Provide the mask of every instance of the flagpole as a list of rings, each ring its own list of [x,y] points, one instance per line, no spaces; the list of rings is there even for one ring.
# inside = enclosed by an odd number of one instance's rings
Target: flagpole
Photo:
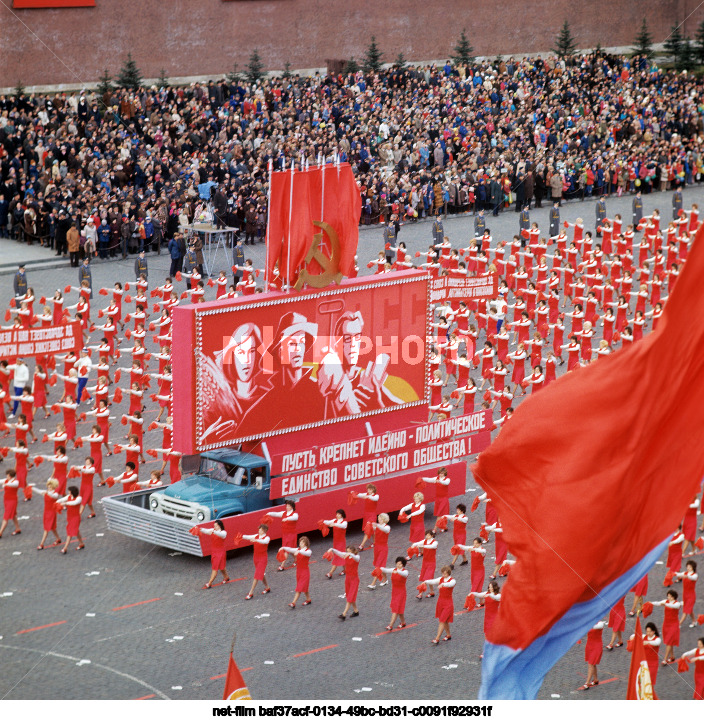
[[[286,291],[290,293],[290,263],[291,241],[292,204],[293,200],[293,187],[295,168],[295,159],[292,159],[291,168],[290,196],[289,201],[288,233],[287,254],[287,268]]]
[[[271,202],[271,191],[273,171],[273,162],[271,158],[268,163],[269,177],[268,197],[267,210],[267,222],[265,246],[266,262],[265,285],[265,292],[268,292],[269,286],[269,280],[270,268],[269,264],[270,246],[269,237],[270,239],[270,224]],[[233,642],[233,648],[234,646],[234,640]]]

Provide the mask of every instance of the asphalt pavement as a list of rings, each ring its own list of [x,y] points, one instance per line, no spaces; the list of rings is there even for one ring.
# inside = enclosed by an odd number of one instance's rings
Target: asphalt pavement
[[[344,607],[344,578],[326,579],[322,554],[331,543],[313,532],[312,606],[288,608],[295,585],[295,570],[277,573],[274,552],[270,553],[269,576],[273,593],[245,601],[253,570],[249,547],[229,554],[228,570],[233,583],[208,590],[201,590],[209,575],[209,559],[194,558],[108,532],[103,513],[81,523],[87,547],[61,555],[56,548],[36,551],[42,528],[42,499],[36,498],[19,506],[22,535],[10,536],[11,526],[0,541],[0,699],[221,699],[231,639],[236,632],[235,656],[254,699],[320,700],[475,699],[480,685],[483,611],[464,612],[455,616],[452,641],[435,647],[430,643],[437,629],[432,600],[412,598],[420,563],[411,561],[406,630],[385,633],[389,617],[390,587],[368,590],[373,552],[364,551],[361,562],[360,616],[341,622],[337,617]],[[585,692],[576,691],[585,681],[584,645],[578,644],[547,674],[539,699],[623,699],[630,655],[623,648],[605,653],[599,669],[600,685]],[[13,241],[0,240],[0,296],[9,301],[15,264],[27,260],[28,280],[38,297],[77,282],[77,271],[44,249],[28,248]],[[675,666],[660,669],[656,689],[662,699],[689,699],[693,693],[693,673],[678,674]],[[93,262],[94,289],[134,278],[134,259]],[[358,257],[361,275],[383,247],[381,227],[361,230]],[[399,236],[411,253],[428,248],[432,231],[429,221],[404,225]],[[465,215],[445,220],[445,229],[454,246],[465,246],[473,233],[473,217]],[[518,230],[518,214],[511,211],[486,219],[495,240],[508,239]],[[594,201],[566,203],[561,209],[563,221],[584,217],[586,229],[594,227]],[[161,284],[169,268],[168,254],[148,255],[151,285]],[[404,553],[408,543],[408,528],[392,522],[389,559]],[[644,196],[644,214],[658,207],[664,220],[671,217],[671,193]],[[460,611],[469,587],[468,566],[456,568],[455,608]],[[662,558],[650,574],[651,599],[664,597]],[[608,198],[609,218],[618,211],[628,223],[632,198]],[[702,629],[684,628],[680,650],[693,648]],[[438,565],[449,558],[451,533],[439,536]],[[704,200],[701,186],[684,190],[685,208]],[[244,249],[256,267],[263,267],[264,244]],[[103,458],[107,473],[121,473],[124,456]],[[40,411],[35,421],[40,434],[55,429],[56,417],[44,420]],[[531,218],[547,229],[548,204],[531,212]],[[29,482],[45,483],[46,465],[30,471]],[[146,432],[146,448],[161,446],[161,432]],[[468,538],[479,532],[480,511],[471,515]],[[348,539],[361,540],[361,528],[358,522],[348,530]],[[86,452],[70,449],[71,463],[81,463]],[[454,501],[469,504],[479,488]],[[117,442],[123,429],[115,420],[112,441]],[[127,400],[112,410],[116,417],[127,410]],[[487,568],[492,567],[493,539],[488,546]],[[107,488],[96,488],[96,499],[108,494]],[[89,423],[81,423],[79,433],[89,433]],[[661,625],[662,611],[656,610],[653,619]],[[633,619],[628,619],[626,637],[633,630]],[[96,294],[95,307],[108,304]],[[150,458],[146,470],[159,468]],[[614,513],[605,500],[604,512]],[[147,411],[148,423],[157,412]],[[467,488],[477,489],[469,477]]]

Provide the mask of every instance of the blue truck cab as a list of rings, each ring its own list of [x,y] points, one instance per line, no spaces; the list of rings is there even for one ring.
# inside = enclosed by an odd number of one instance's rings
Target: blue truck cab
[[[196,524],[268,508],[272,506],[270,498],[270,464],[266,459],[257,455],[231,449],[220,449],[201,453],[199,471],[151,494],[148,505],[151,511],[171,517],[190,521]]]

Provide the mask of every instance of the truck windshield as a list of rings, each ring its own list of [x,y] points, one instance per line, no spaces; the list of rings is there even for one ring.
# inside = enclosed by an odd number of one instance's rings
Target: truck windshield
[[[235,485],[246,485],[247,476],[244,472],[244,469],[238,466],[206,458],[201,458],[201,462],[199,474],[206,477]]]

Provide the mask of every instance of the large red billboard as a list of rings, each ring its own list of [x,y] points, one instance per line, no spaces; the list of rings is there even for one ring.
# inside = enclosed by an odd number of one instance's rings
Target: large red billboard
[[[0,358],[30,357],[58,353],[77,352],[83,345],[80,321],[72,321],[68,323],[55,326],[27,328],[16,328],[0,331]]]
[[[411,271],[383,279],[373,278],[345,282],[328,290],[302,293],[280,293],[174,308],[174,416],[176,441],[186,449],[201,451],[274,435],[375,415],[427,402],[426,339],[428,335],[428,276]]]

